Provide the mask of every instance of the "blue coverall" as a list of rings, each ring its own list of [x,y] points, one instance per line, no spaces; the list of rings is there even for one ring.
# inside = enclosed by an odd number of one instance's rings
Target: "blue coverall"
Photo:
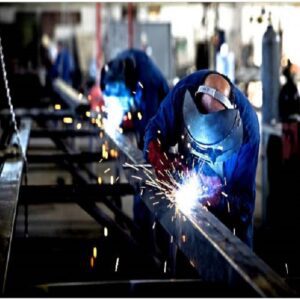
[[[104,92],[107,83],[119,80],[124,80],[128,89],[132,92],[134,92],[134,100],[137,111],[141,112],[142,116],[142,120],[135,120],[134,126],[140,137],[144,137],[144,132],[148,122],[156,113],[161,102],[165,97],[169,91],[168,83],[159,69],[144,51],[134,49],[130,49],[122,52],[108,64],[109,69],[106,73],[103,67],[101,78],[101,88]],[[128,72],[122,69],[122,62],[126,62],[127,59],[133,59],[134,68]],[[140,149],[143,147],[143,139],[141,139]]]
[[[236,234],[243,241],[252,248],[253,230],[253,215],[255,203],[255,193],[256,189],[255,180],[258,159],[259,143],[260,139],[258,119],[256,114],[249,101],[244,95],[236,86],[232,85],[231,92],[239,110],[243,124],[244,135],[242,145],[238,152],[232,155],[223,165],[223,173],[227,183],[223,190],[229,197],[222,196],[219,205],[211,210],[225,225],[231,229],[235,228]],[[160,130],[160,139],[163,149],[167,151],[169,147],[180,143],[180,138],[184,124],[182,110],[185,91],[188,89],[193,97],[199,86],[204,83],[205,78],[211,73],[217,73],[207,70],[200,70],[182,79],[167,96],[161,104],[157,114],[150,121],[146,129],[144,145],[144,155],[147,160],[147,151],[150,141],[157,139],[158,135],[158,130]],[[229,201],[230,209],[229,213],[227,201]]]

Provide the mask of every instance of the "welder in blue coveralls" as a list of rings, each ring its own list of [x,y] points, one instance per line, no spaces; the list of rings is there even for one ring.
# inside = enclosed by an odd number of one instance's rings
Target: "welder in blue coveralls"
[[[207,70],[202,70],[189,75],[181,80],[166,97],[162,103],[157,113],[150,121],[146,129],[144,149],[145,157],[154,167],[159,177],[166,178],[166,170],[172,170],[171,164],[178,170],[189,169],[193,168],[199,171],[199,180],[208,184],[212,193],[200,201],[243,241],[252,248],[253,228],[253,215],[255,203],[255,178],[258,159],[259,143],[260,139],[258,120],[256,114],[249,101],[241,91],[226,77],[216,72]],[[171,156],[169,148],[178,144],[177,152]]]
[[[120,103],[124,108],[124,112],[134,110],[133,123],[134,130],[137,134],[139,148],[143,150],[143,138],[145,129],[148,122],[154,115],[156,113],[161,102],[167,94],[169,90],[168,84],[162,73],[146,53],[143,51],[135,49],[130,49],[122,52],[114,59],[104,66],[101,73],[101,89],[104,96],[114,96],[120,99]],[[138,117],[136,113],[140,113]]]
[[[122,51],[115,59],[114,59],[104,66],[101,72],[101,89],[105,98],[110,102],[109,96],[119,99],[119,105],[123,107],[124,112],[133,110],[135,113],[139,113],[141,118],[133,117],[133,128],[137,136],[137,143],[140,149],[143,149],[143,145],[145,129],[150,119],[154,116],[158,109],[161,102],[165,97],[169,91],[168,83],[159,69],[144,51],[133,49]],[[143,230],[147,230],[147,225],[151,222],[149,213],[138,194],[134,198],[134,218],[136,222]]]

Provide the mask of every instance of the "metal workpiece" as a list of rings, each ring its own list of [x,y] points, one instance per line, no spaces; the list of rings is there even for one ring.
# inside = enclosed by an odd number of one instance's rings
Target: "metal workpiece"
[[[202,208],[186,213],[182,213],[177,207],[175,212],[175,207],[170,208],[170,202],[155,194],[155,188],[146,187],[142,182],[146,180],[144,172],[130,167],[126,170],[129,182],[133,181],[132,175],[142,178],[139,180],[134,180],[140,182],[139,186],[144,185],[142,196],[143,201],[165,229],[172,237],[173,242],[177,244],[179,248],[198,272],[201,278],[207,282],[220,282],[240,291],[241,295],[269,297],[291,296],[295,295],[294,293],[278,274],[276,273],[265,263],[245,244],[237,237],[210,212]],[[119,148],[123,155],[123,160],[134,166],[138,164],[143,165],[145,162],[141,151],[134,147],[126,137],[118,132],[107,131],[106,134],[117,147]]]
[[[146,188],[143,197],[143,199],[147,206],[156,216],[156,218],[173,238],[174,243],[176,243],[189,260],[191,264],[198,272],[201,278],[206,282],[215,282],[224,283],[231,287],[240,291],[242,295],[252,296],[273,297],[293,295],[291,290],[279,276],[266,264],[246,245],[238,238],[213,215],[201,207],[196,211],[191,211],[188,215],[181,212],[175,212],[175,208],[166,208],[167,203],[162,202],[160,205],[153,205],[153,201],[160,201],[157,199],[153,199],[153,192],[148,193]]]
[[[85,183],[87,184],[75,185],[38,185],[22,186],[20,190],[20,203],[25,202],[28,204],[35,204],[58,203],[73,203],[81,200],[82,199],[88,199],[95,202],[102,202],[104,197],[111,197],[120,196],[133,195],[134,191],[133,187],[127,183],[120,183],[112,185],[108,183],[96,184],[89,184]]]
[[[3,294],[5,287],[8,265],[10,254],[11,244],[13,233],[16,216],[17,207],[18,203],[19,191],[22,179],[22,175],[24,164],[22,154],[11,159],[8,159],[4,162],[2,171],[0,177],[0,276],[1,294]],[[27,120],[23,120],[20,124],[19,132],[21,152],[26,153],[30,134],[31,121]],[[17,143],[17,137],[15,132],[10,141],[10,145]]]
[[[81,93],[80,93],[74,89],[69,85],[61,79],[58,78],[54,80],[53,84],[53,88],[55,92],[56,92],[69,108],[78,113],[85,113],[85,112],[90,110],[90,105],[88,99]]]
[[[71,109],[67,109],[57,110],[46,108],[32,108],[28,109],[24,108],[16,108],[15,110],[15,114],[17,118],[28,118],[36,120],[61,120],[65,117],[68,117],[77,118],[75,114]],[[2,109],[0,112],[0,118],[10,118],[10,110],[8,109]]]

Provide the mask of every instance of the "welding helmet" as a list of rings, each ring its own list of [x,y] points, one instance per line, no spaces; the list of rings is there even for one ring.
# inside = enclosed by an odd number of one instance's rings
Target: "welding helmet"
[[[200,112],[196,104],[189,91],[187,90],[185,94],[183,106],[183,117],[186,135],[186,140],[189,145],[189,149],[190,153],[197,157],[213,163],[226,161],[233,153],[237,152],[242,144],[243,138],[243,126],[239,111],[231,101],[224,95],[215,89],[201,84],[195,94],[201,93],[208,94],[224,105],[226,109],[215,112],[204,114]]]
[[[101,88],[104,92],[106,85],[116,82],[123,82],[128,90],[131,94],[136,88],[137,81],[136,62],[133,56],[129,56],[125,58],[116,58],[107,63],[101,70]]]

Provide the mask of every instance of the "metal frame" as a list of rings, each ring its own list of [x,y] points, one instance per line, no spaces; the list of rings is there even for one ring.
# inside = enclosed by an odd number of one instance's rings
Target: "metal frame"
[[[0,177],[0,276],[1,294],[3,294],[5,288],[8,265],[10,254],[11,244],[15,221],[18,202],[19,191],[22,179],[22,175],[24,164],[22,156],[20,156],[14,159],[7,160],[4,164]],[[21,147],[24,152],[26,152],[29,139],[31,123],[29,120],[22,120],[20,128],[20,135]],[[16,134],[14,134],[9,144],[13,144],[17,142]]]

